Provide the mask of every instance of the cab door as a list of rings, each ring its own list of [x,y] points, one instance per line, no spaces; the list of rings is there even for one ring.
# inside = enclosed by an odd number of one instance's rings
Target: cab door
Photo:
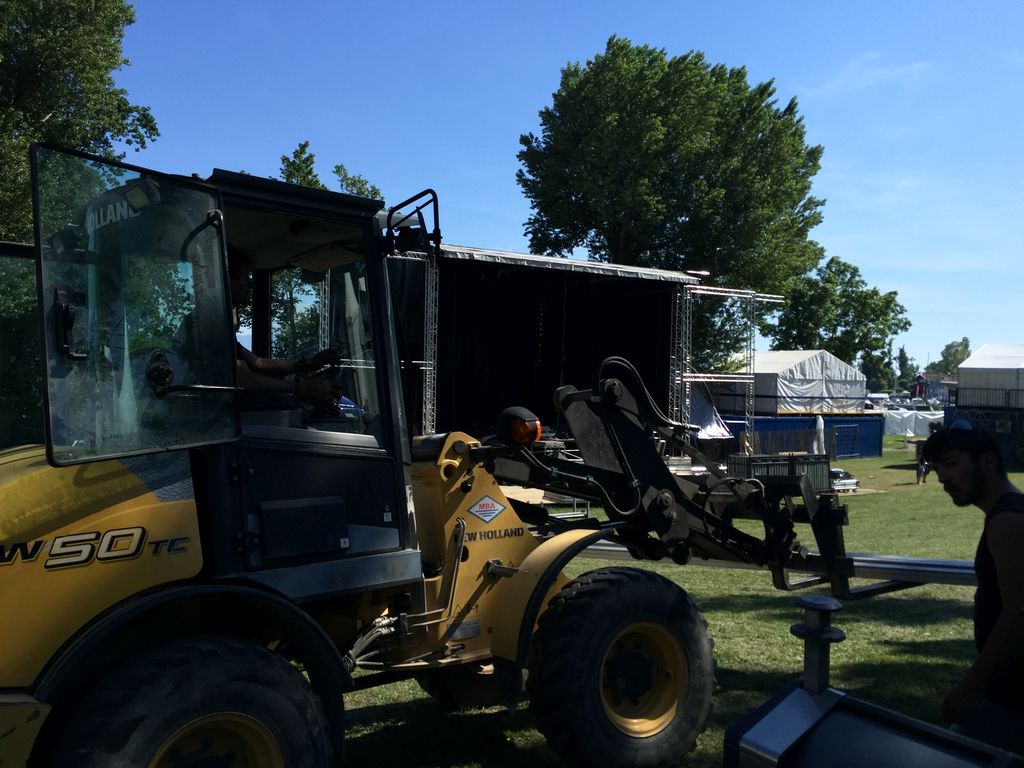
[[[82,154],[39,145],[32,149],[32,162],[39,298],[43,313],[45,425],[48,460],[58,466],[211,444],[236,439],[238,431],[232,327],[218,192],[204,184]]]

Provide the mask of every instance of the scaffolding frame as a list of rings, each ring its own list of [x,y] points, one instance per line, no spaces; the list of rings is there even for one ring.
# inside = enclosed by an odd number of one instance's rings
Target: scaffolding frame
[[[759,303],[781,304],[784,300],[780,295],[758,293],[752,290],[732,289],[698,284],[681,286],[676,292],[671,321],[672,362],[670,366],[670,418],[683,423],[690,423],[692,411],[692,385],[698,383],[740,383],[744,385],[744,423],[749,445],[753,431],[755,392],[755,342]],[[694,298],[705,295],[743,300],[746,317],[746,338],[743,352],[745,373],[698,373],[692,369],[692,319]]]
[[[438,339],[438,309],[439,291],[438,266],[435,259],[424,252],[409,251],[392,254],[388,259],[403,259],[421,262],[424,266],[424,301],[423,360],[402,361],[419,368],[423,378],[422,395],[422,434],[426,435],[433,434],[436,428],[437,351]]]
[[[328,270],[323,279],[318,286],[317,293],[317,298],[319,307],[318,349],[323,350],[332,347],[332,340],[330,324],[330,270]]]

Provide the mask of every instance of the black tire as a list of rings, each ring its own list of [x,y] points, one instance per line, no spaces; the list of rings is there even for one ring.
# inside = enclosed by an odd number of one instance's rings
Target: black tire
[[[528,686],[534,718],[551,747],[567,762],[576,766],[650,768],[674,764],[693,749],[710,713],[714,686],[713,646],[706,622],[688,595],[674,583],[652,572],[626,568],[608,568],[586,573],[563,588],[542,615],[531,648]]]
[[[428,695],[448,710],[457,711],[492,707],[508,704],[514,697],[514,674],[511,664],[496,659],[483,664],[475,663],[433,669],[416,676],[416,681]]]
[[[330,768],[333,757],[326,718],[319,700],[299,671],[279,656],[254,643],[227,637],[195,637],[158,647],[130,659],[99,683],[78,706],[49,761],[53,768],[165,768],[198,765],[208,768]]]

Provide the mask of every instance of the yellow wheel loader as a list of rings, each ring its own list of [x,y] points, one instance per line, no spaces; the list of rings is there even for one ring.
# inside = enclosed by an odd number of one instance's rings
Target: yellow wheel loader
[[[31,330],[42,349],[38,367],[0,363],[3,396],[24,401],[38,382],[41,410],[18,416],[38,438],[10,440],[0,454],[0,612],[7,620],[0,657],[0,766],[162,768],[191,765],[314,768],[343,763],[345,692],[414,677],[430,695],[453,709],[529,700],[540,730],[568,765],[672,765],[691,749],[709,713],[715,676],[710,636],[699,611],[681,588],[648,570],[601,568],[570,581],[561,572],[568,561],[600,540],[618,542],[638,559],[712,557],[780,567],[800,554],[786,500],[801,492],[679,479],[669,472],[658,445],[688,445],[687,427],[665,419],[628,363],[609,359],[591,389],[562,388],[555,396],[584,461],[536,442],[542,427],[524,408],[505,411],[486,440],[459,433],[410,437],[406,426],[385,256],[403,246],[431,252],[440,246],[436,196],[430,190],[382,216],[379,202],[219,170],[205,180],[169,175],[46,146],[32,148],[36,245],[2,245],[4,275],[31,268],[36,306]],[[330,378],[337,397],[315,408],[297,396],[310,388],[283,378],[272,389],[241,385],[238,328],[251,329],[251,354],[310,362],[320,345],[336,350],[328,370],[302,372]],[[567,521],[505,496],[498,482],[552,490],[602,505],[608,520]],[[243,253],[253,288],[251,307],[229,294],[229,260]],[[727,522],[741,510],[764,521],[765,537],[746,536]]]

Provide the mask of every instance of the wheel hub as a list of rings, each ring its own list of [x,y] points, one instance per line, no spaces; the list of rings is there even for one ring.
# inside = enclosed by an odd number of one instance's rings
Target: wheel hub
[[[618,635],[610,645],[602,663],[601,690],[602,703],[605,713],[616,728],[630,736],[647,737],[659,733],[667,727],[675,717],[686,688],[687,678],[687,665],[684,652],[671,632],[662,625],[654,622],[641,622],[629,626]]]
[[[653,684],[653,664],[649,658],[635,650],[627,649],[622,649],[610,658],[607,667],[607,681],[614,689],[627,699],[636,700],[648,692]]]
[[[199,717],[178,729],[162,743],[148,763],[146,768],[244,768],[285,768],[284,758],[277,739],[264,723],[249,715],[233,712],[222,712]]]

